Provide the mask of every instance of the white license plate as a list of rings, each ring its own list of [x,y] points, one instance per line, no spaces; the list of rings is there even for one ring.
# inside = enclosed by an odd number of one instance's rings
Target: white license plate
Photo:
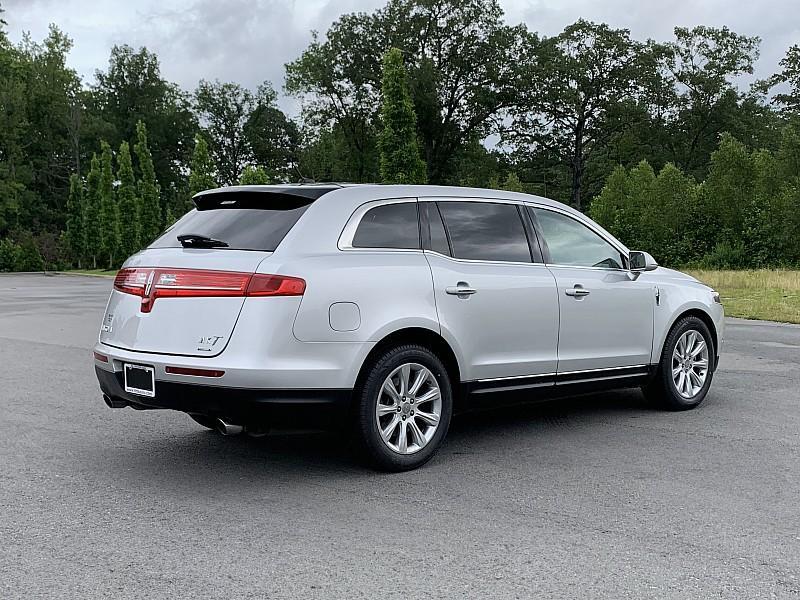
[[[149,397],[155,397],[154,368],[150,366],[131,364],[123,364],[124,374],[124,391],[137,395]]]

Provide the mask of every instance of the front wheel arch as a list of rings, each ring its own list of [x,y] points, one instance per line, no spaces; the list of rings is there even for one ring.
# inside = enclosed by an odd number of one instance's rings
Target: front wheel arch
[[[664,346],[671,331],[680,320],[688,316],[693,316],[699,318],[707,326],[712,337],[713,349],[714,370],[716,370],[716,364],[719,351],[718,333],[713,318],[706,312],[697,308],[692,308],[677,314],[671,321],[666,329],[666,333],[660,347],[654,355],[660,359]]]

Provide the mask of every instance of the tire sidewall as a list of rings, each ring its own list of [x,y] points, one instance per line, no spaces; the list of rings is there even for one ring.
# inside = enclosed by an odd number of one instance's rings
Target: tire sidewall
[[[716,350],[711,333],[707,325],[700,318],[693,316],[687,316],[678,321],[671,330],[666,339],[659,368],[660,372],[660,381],[665,402],[674,409],[688,409],[693,408],[701,404],[709,391],[712,382],[714,371],[714,363],[716,359]],[[681,336],[689,330],[695,330],[701,334],[709,350],[709,363],[707,376],[703,386],[696,396],[690,399],[683,397],[677,390],[672,375],[672,358],[675,347]]]
[[[357,395],[356,434],[373,465],[383,470],[400,471],[417,468],[432,458],[447,433],[452,413],[452,388],[449,375],[442,361],[432,352],[425,347],[413,345],[405,345],[385,351],[374,363],[367,373]],[[382,440],[375,417],[375,411],[379,392],[386,378],[395,369],[405,363],[418,363],[429,369],[436,379],[440,389],[442,402],[440,421],[436,433],[424,448],[412,454],[404,455],[391,450]]]

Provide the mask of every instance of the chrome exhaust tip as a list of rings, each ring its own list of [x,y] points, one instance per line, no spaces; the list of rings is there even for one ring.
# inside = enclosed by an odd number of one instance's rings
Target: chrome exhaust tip
[[[215,422],[216,428],[222,435],[229,436],[241,434],[244,428],[240,425],[229,423],[218,417]]]
[[[112,398],[105,394],[104,393],[103,398],[106,405],[110,408],[114,409],[119,408],[124,408],[130,404],[125,400]]]

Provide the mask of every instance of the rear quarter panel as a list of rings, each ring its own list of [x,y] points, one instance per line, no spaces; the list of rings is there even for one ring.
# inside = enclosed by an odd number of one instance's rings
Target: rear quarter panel
[[[307,285],[292,331],[297,339],[306,342],[376,342],[394,331],[408,327],[420,327],[440,332],[436,311],[431,273],[424,254],[420,251],[338,250],[328,255],[309,257],[282,265],[281,271],[305,278]],[[357,305],[360,320],[357,329],[338,331],[331,326],[330,313],[331,306],[337,303],[351,303]]]

